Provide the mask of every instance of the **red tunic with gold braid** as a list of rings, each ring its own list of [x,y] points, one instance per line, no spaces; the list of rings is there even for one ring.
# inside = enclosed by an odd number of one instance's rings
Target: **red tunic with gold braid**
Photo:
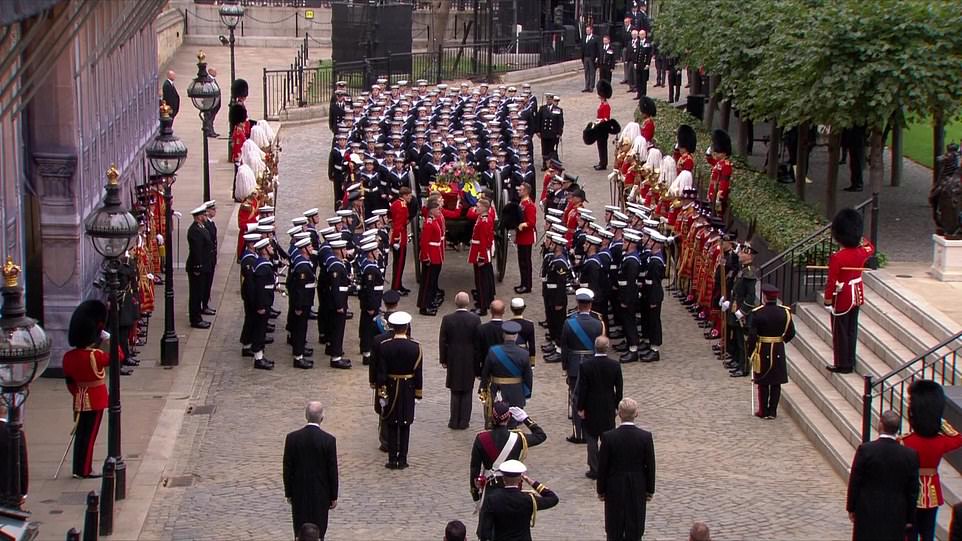
[[[676,168],[678,173],[684,170],[691,172],[694,176],[694,159],[691,154],[685,154],[679,156],[676,161]]]
[[[105,370],[109,363],[109,356],[100,349],[90,348],[75,348],[65,353],[63,360],[63,369],[68,389],[73,396],[73,411],[77,413],[85,411],[105,410],[108,406],[108,394],[105,382]]]
[[[913,432],[901,438],[902,445],[915,450],[918,454],[920,475],[920,489],[917,507],[921,509],[928,509],[941,506],[944,502],[938,470],[939,465],[944,454],[962,447],[962,436],[944,422],[942,432],[931,438],[921,436]]]
[[[244,199],[238,207],[237,221],[239,229],[237,248],[237,257],[239,258],[243,255],[244,249],[244,241],[243,237],[247,232],[247,228],[248,224],[255,223],[258,217],[258,212],[260,205],[255,194],[250,194]]]
[[[140,309],[141,313],[149,314],[153,312],[155,300],[154,281],[148,277],[148,273],[156,273],[156,270],[150,270],[149,254],[145,242],[139,242],[132,252],[137,262],[138,280],[138,285],[140,300]]]

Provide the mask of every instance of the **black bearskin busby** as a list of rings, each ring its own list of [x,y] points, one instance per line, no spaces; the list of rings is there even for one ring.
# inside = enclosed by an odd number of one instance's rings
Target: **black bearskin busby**
[[[908,415],[911,428],[913,432],[923,437],[934,437],[941,431],[942,417],[945,405],[945,396],[942,386],[931,380],[917,380],[910,385],[908,390],[910,403]]]
[[[847,248],[853,248],[859,246],[861,242],[863,234],[863,220],[861,214],[851,208],[845,208],[838,211],[831,224],[832,235],[839,244]]]
[[[601,124],[593,122],[589,122],[584,129],[582,133],[584,145],[594,145],[596,141],[597,137],[597,126]]]
[[[598,81],[596,86],[598,95],[606,100],[610,100],[613,94],[613,89],[611,83],[606,80],[602,79]]]
[[[611,135],[615,135],[619,134],[622,130],[622,128],[617,120],[612,118],[604,123],[607,129],[607,133]]]
[[[78,305],[71,317],[68,330],[68,342],[71,347],[78,348],[90,347],[100,342],[100,333],[106,322],[108,314],[106,305],[98,300],[87,300]]]
[[[229,112],[229,122],[231,126],[235,126],[247,120],[248,116],[246,107],[244,105],[235,103],[230,107]]]
[[[244,98],[248,97],[249,91],[249,85],[247,81],[243,79],[236,79],[231,86],[231,99],[233,100],[240,97]]]
[[[712,132],[712,145],[711,150],[716,153],[720,153],[730,157],[732,153],[732,143],[729,135],[725,130],[717,129]]]
[[[639,108],[641,113],[649,117],[655,117],[657,110],[656,105],[653,99],[647,96],[643,96],[640,101]]]
[[[519,204],[515,202],[506,202],[503,207],[500,215],[501,219],[501,226],[507,230],[513,230],[517,228],[523,220],[523,212]]]
[[[677,133],[677,144],[679,148],[684,148],[691,154],[695,153],[697,142],[696,134],[694,130],[691,126],[683,124],[684,125],[679,126]]]

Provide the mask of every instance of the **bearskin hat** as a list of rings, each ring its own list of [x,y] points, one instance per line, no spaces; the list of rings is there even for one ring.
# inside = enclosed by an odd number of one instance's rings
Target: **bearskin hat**
[[[679,126],[677,133],[677,144],[679,148],[685,148],[691,155],[695,152],[697,141],[696,133],[691,126],[683,124],[684,125]]]
[[[606,128],[609,135],[618,135],[621,131],[621,127],[617,120],[612,118],[604,123]]]
[[[597,137],[597,127],[601,123],[589,122],[584,129],[582,133],[584,145],[592,145],[596,143]]]
[[[243,79],[236,79],[231,86],[231,96],[233,100],[239,97],[248,97],[249,91],[249,85],[247,81]]]
[[[87,300],[78,305],[71,317],[68,329],[68,342],[71,347],[78,348],[90,347],[100,341],[100,332],[103,328],[107,319],[108,312],[105,304],[98,300]]]
[[[647,96],[643,96],[639,105],[640,112],[649,117],[655,117],[657,110],[656,105],[653,99]]]
[[[243,122],[247,119],[248,114],[245,106],[241,104],[233,104],[229,110],[229,122],[233,127]]]
[[[924,437],[933,437],[941,431],[942,417],[945,405],[945,396],[942,386],[931,380],[917,380],[911,384],[908,391],[910,400],[908,416],[912,431]]]
[[[725,131],[717,128],[712,134],[712,151],[730,156],[732,153],[732,145],[730,135]]]
[[[859,246],[863,235],[863,220],[861,214],[851,208],[844,208],[839,211],[834,218],[831,225],[832,234],[836,241],[844,247],[851,248]]]
[[[607,100],[612,98],[613,93],[613,89],[611,83],[604,79],[598,81],[596,86],[597,90],[597,94],[601,97]]]

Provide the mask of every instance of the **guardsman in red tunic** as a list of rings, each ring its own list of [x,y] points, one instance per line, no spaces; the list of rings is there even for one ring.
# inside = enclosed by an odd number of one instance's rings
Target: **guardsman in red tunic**
[[[480,198],[477,203],[477,219],[473,227],[470,250],[468,256],[468,262],[473,266],[475,286],[477,293],[478,315],[486,316],[488,307],[495,298],[495,282],[492,264],[494,233],[493,222],[490,218],[488,211],[490,203],[486,198]]]
[[[694,159],[692,154],[695,150],[697,142],[696,135],[693,128],[688,125],[680,125],[677,132],[676,154],[675,158],[676,162],[676,169],[678,173],[687,170],[694,176]]]
[[[910,385],[908,392],[909,397],[908,416],[912,432],[901,438],[901,443],[917,452],[919,460],[919,476],[920,490],[911,534],[905,539],[928,541],[934,540],[937,511],[944,502],[938,468],[943,455],[962,447],[962,436],[950,425],[942,419],[945,403],[944,391],[939,383],[929,380],[917,380]]]
[[[411,188],[404,186],[399,189],[399,197],[390,204],[390,217],[391,221],[390,242],[394,261],[392,274],[391,289],[398,291],[401,295],[405,296],[411,292],[402,283],[408,238],[409,209],[408,205],[412,198]]]
[[[712,144],[707,157],[708,164],[712,166],[710,182],[708,192],[708,197],[718,215],[723,217],[727,216],[729,204],[730,187],[732,171],[732,164],[729,158],[732,150],[730,136],[723,130],[714,130]]]
[[[841,373],[851,373],[855,367],[859,308],[864,302],[864,294],[862,280],[862,272],[870,258],[874,255],[875,249],[871,242],[863,237],[863,221],[861,215],[853,209],[847,208],[838,212],[832,223],[832,235],[842,247],[830,256],[829,261],[828,278],[824,295],[824,304],[831,314],[831,323],[833,338],[834,364],[826,367],[829,371]]]
[[[108,406],[108,393],[106,385],[106,369],[109,364],[109,355],[98,347],[102,341],[110,341],[102,332],[107,318],[107,307],[100,301],[90,300],[82,303],[76,308],[71,318],[68,333],[68,342],[74,348],[65,353],[63,359],[63,368],[66,384],[73,397],[73,410],[76,422],[73,461],[73,477],[78,478],[88,478],[101,476],[92,472],[93,451],[104,411]]]
[[[531,197],[531,186],[526,183],[519,187],[520,205],[522,216],[522,220],[517,229],[516,240],[520,273],[520,285],[515,287],[514,291],[518,294],[530,293],[532,289],[532,248],[537,236],[537,208]]]
[[[656,106],[654,101],[649,97],[643,96],[638,107],[643,118],[640,128],[640,133],[650,145],[648,146],[654,147],[655,127],[655,123],[653,119],[656,114]]]
[[[600,100],[596,115],[596,124],[605,124],[597,133],[596,145],[598,150],[599,162],[593,169],[600,171],[606,170],[608,165],[608,125],[611,119],[611,107],[608,101],[612,96],[613,89],[609,81],[603,80],[598,82],[597,86],[597,90]]]
[[[420,241],[421,279],[417,304],[420,310],[420,314],[433,316],[437,314],[435,303],[437,291],[435,268],[439,272],[443,259],[443,236],[440,224],[440,203],[435,199],[429,199],[427,205],[428,215],[422,227]]]

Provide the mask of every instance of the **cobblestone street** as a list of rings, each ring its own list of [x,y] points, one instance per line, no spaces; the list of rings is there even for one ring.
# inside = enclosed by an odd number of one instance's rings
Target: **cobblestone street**
[[[466,252],[449,252],[440,278],[448,300],[436,319],[417,315],[414,295],[403,298],[401,308],[414,314],[413,333],[424,349],[424,400],[419,403],[411,438],[410,469],[387,471],[378,445],[371,393],[357,347],[357,318],[348,322],[345,348],[356,366],[351,370],[332,370],[318,347],[313,371],[294,370],[285,340],[284,314],[277,321],[275,341],[266,352],[278,364],[273,372],[253,371],[250,359],[241,358],[238,337],[242,319],[236,264],[232,268],[190,403],[215,407],[210,414],[187,415],[167,470],[168,486],[158,489],[140,540],[290,539],[290,511],[283,494],[281,462],[285,434],[302,426],[304,401],[319,398],[327,407],[323,428],[337,436],[341,485],[337,509],[331,512],[328,540],[421,540],[441,538],[446,521],[460,518],[472,533],[477,525],[468,488],[469,454],[475,431],[482,427],[481,410],[475,406],[471,430],[453,431],[447,428],[449,397],[437,358],[440,315],[453,310],[454,292],[473,287]],[[653,432],[657,459],[656,493],[648,508],[646,539],[684,539],[693,520],[707,522],[715,539],[839,540],[851,537],[845,508],[845,485],[787,415],[766,423],[751,415],[749,379],[729,379],[688,313],[673,300],[666,300],[663,313],[666,341],[660,363],[624,365],[625,395],[637,399],[643,409],[638,423]],[[544,365],[539,358],[528,413],[548,432],[548,441],[528,453],[529,474],[557,492],[561,501],[556,508],[539,513],[533,535],[538,540],[604,540],[603,507],[585,473],[585,448],[564,441],[571,428],[565,414],[566,388],[559,365]],[[331,136],[325,122],[283,128],[277,224],[281,237],[292,217],[315,205],[329,216],[332,196],[326,173]],[[582,145],[581,128],[596,116],[597,96],[579,93],[584,81],[581,74],[535,87],[540,102],[544,91],[560,92],[567,122],[562,159],[588,192],[589,206],[598,212],[610,197],[605,173],[590,169],[597,161],[595,147]],[[625,125],[635,108],[624,85],[617,85],[612,115]],[[509,299],[518,280],[516,255],[511,245],[506,279],[498,285],[499,298]],[[527,296],[529,320],[543,319],[539,290]],[[410,255],[405,284],[416,290]],[[311,321],[308,344],[316,347],[317,329]],[[278,294],[275,307],[287,312],[286,299]],[[227,238],[236,239],[236,220],[233,216]]]

